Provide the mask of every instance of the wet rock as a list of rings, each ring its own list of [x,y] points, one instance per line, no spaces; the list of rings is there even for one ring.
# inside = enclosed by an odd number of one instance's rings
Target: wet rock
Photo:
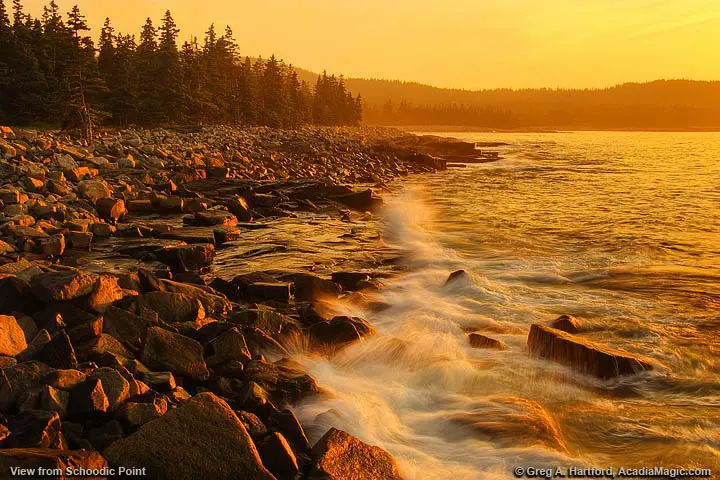
[[[8,356],[12,357],[23,351],[27,347],[25,335],[23,331],[14,316],[0,315],[0,355]]]
[[[575,334],[579,332],[581,325],[578,319],[572,316],[566,315],[562,315],[553,321],[550,326],[552,328],[566,332],[571,334]]]
[[[33,357],[34,360],[42,362],[52,367],[60,369],[75,369],[79,366],[74,349],[69,337],[65,331],[60,331],[43,347]]]
[[[104,451],[105,457],[113,464],[126,467],[147,466],[149,475],[181,480],[202,478],[225,479],[271,480],[275,478],[263,465],[253,442],[242,423],[224,401],[210,393],[201,393],[159,418],[142,426],[136,433],[114,443]],[[213,428],[206,427],[213,424]]]
[[[275,282],[273,283],[252,283],[246,286],[246,295],[249,300],[262,302],[263,301],[273,301],[283,303],[290,303],[292,298],[292,284],[279,282]]]
[[[61,422],[58,413],[49,411],[35,410],[31,410],[20,413],[11,419],[8,425],[11,433],[3,443],[3,448],[47,448],[56,445],[61,427]]]
[[[471,346],[475,348],[479,348],[501,350],[505,350],[505,344],[498,340],[480,334],[474,333],[468,334],[469,341]]]
[[[206,210],[204,211],[196,212],[194,218],[194,224],[201,226],[212,226],[225,225],[232,226],[237,224],[237,218],[232,213],[221,210]]]
[[[158,370],[169,370],[177,374],[200,380],[208,379],[209,375],[203,356],[203,348],[201,344],[194,340],[179,334],[167,331],[158,327],[151,327],[147,332],[143,348],[141,361],[149,367]]]
[[[317,394],[320,390],[314,378],[305,371],[301,365],[296,362],[284,358],[274,363],[269,363],[259,359],[254,359],[247,363],[245,370],[245,376],[260,386],[277,406],[288,406],[310,396]]]
[[[469,281],[470,277],[468,273],[464,270],[458,270],[451,273],[445,283],[445,287],[452,283],[456,282],[465,281]]]
[[[379,208],[382,204],[382,200],[372,195],[372,190],[367,189],[358,192],[354,192],[342,195],[336,196],[335,199],[340,202],[358,211],[371,211]]]
[[[359,272],[333,272],[331,281],[341,286],[343,290],[350,291],[358,290],[358,283],[366,281],[370,281],[370,277],[368,274]]]
[[[321,348],[336,347],[340,347],[360,339],[366,336],[373,335],[377,332],[368,322],[358,317],[338,316],[328,321],[315,323],[309,327],[308,332],[314,345]]]
[[[201,271],[211,266],[214,258],[215,252],[214,245],[210,243],[206,244],[198,244],[176,247],[170,247],[159,250],[156,254],[159,260],[168,265],[176,271],[185,272]]]
[[[311,301],[333,299],[337,299],[341,292],[340,286],[333,282],[310,274],[298,274],[289,278],[294,284],[294,296],[297,301]]]
[[[257,444],[257,447],[262,461],[275,476],[282,479],[293,479],[297,477],[299,473],[298,462],[286,439],[279,433],[273,432]]]
[[[589,374],[603,379],[633,374],[652,369],[652,365],[648,360],[630,353],[593,343],[562,331],[538,324],[532,324],[528,340],[528,347],[531,353],[536,356],[549,359],[570,367],[582,373]]]
[[[58,257],[62,256],[65,251],[66,244],[64,234],[56,234],[42,240],[41,245],[43,252],[46,256]]]
[[[103,219],[114,224],[127,213],[125,202],[121,199],[105,198],[101,198],[97,200],[95,205],[99,215]]]
[[[400,480],[400,476],[398,468],[393,458],[384,450],[375,446],[371,446],[348,434],[332,427],[315,445],[312,449],[313,466],[307,478],[314,480],[342,480],[352,478],[367,480]]]
[[[86,295],[92,292],[95,283],[95,279],[92,275],[76,270],[64,270],[44,273],[37,275],[32,278],[31,285],[34,295],[40,300],[44,302],[57,301],[66,301]]]
[[[297,321],[270,308],[262,305],[258,305],[254,308],[249,308],[233,312],[228,321],[244,327],[260,329],[279,341],[282,344],[295,342],[300,343],[300,338],[302,335],[300,326]]]

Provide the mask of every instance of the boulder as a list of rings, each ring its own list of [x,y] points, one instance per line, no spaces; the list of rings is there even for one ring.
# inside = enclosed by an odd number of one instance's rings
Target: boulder
[[[150,368],[158,370],[169,370],[177,374],[199,380],[205,380],[210,376],[203,358],[203,348],[201,344],[191,338],[156,327],[152,327],[147,331],[142,352],[142,362]]]
[[[143,294],[138,296],[136,300],[136,304],[139,309],[145,308],[157,312],[159,318],[163,321],[169,323],[180,323],[187,322],[201,326],[202,322],[205,318],[205,310],[201,302],[197,299],[178,293],[174,293],[163,291],[157,291]]]
[[[24,350],[27,346],[25,335],[23,330],[14,316],[0,315],[0,355],[13,357]]]
[[[246,296],[251,301],[273,301],[283,303],[290,303],[292,296],[292,283],[277,282],[272,283],[252,283],[246,286]]]
[[[168,402],[163,398],[158,397],[147,403],[133,402],[126,402],[118,411],[117,416],[132,428],[137,428],[145,424],[150,421],[160,417],[166,414],[168,409]]]
[[[368,274],[359,272],[332,272],[332,282],[340,285],[343,290],[350,291],[358,290],[358,284],[361,282],[370,281],[370,277]]]
[[[66,391],[60,390],[49,385],[45,385],[40,393],[40,408],[41,410],[57,412],[60,418],[64,418],[67,414],[70,400],[70,393]]]
[[[66,244],[64,234],[56,234],[41,240],[41,247],[44,254],[48,256],[57,257],[62,256],[65,251]]]
[[[0,240],[0,256],[8,255],[15,252],[15,249],[16,248],[4,241]]]
[[[255,445],[242,423],[225,401],[210,393],[200,393],[176,409],[151,422],[146,423],[135,433],[112,444],[104,451],[104,455],[112,465],[127,467],[147,467],[149,475],[157,479],[193,480],[201,478],[218,479],[274,480],[275,478],[263,465]]]
[[[124,295],[122,288],[118,284],[118,277],[108,274],[102,274],[98,276],[92,291],[87,299],[87,307],[91,310],[98,313],[102,313],[116,301],[122,299]]]
[[[94,205],[99,199],[111,197],[112,193],[107,184],[101,181],[95,180],[82,180],[78,185],[78,192],[81,197],[91,201]]]
[[[367,480],[401,480],[397,465],[391,455],[384,450],[376,446],[370,446],[349,434],[332,427],[315,445],[312,449],[313,464],[307,480],[344,480],[348,479]]]
[[[115,199],[105,197],[107,198],[100,198],[96,201],[95,205],[99,215],[103,219],[114,224],[127,213],[125,202],[121,199]]]
[[[138,316],[126,311],[111,305],[105,310],[103,315],[104,323],[104,331],[108,334],[121,341],[132,345],[140,342],[149,328],[157,323],[144,317]]]
[[[11,419],[8,425],[11,433],[3,443],[3,448],[47,448],[56,445],[61,427],[61,422],[58,413],[51,411],[31,410],[20,413]]]
[[[382,206],[382,200],[373,196],[372,194],[372,190],[367,189],[361,191],[340,195],[335,197],[336,200],[353,209],[360,211],[370,211]]]
[[[528,340],[528,347],[532,355],[551,360],[570,367],[577,371],[604,379],[639,373],[654,368],[649,360],[633,354],[594,343],[557,329],[537,324],[532,324]]]
[[[468,273],[464,270],[458,270],[451,273],[443,286],[447,286],[452,283],[456,282],[465,281],[469,281],[470,277]]]
[[[195,213],[194,219],[193,223],[200,226],[235,225],[237,224],[237,218],[232,213],[222,210],[203,210]]]
[[[553,321],[550,326],[552,328],[566,332],[571,334],[575,334],[579,332],[581,324],[580,324],[579,320],[572,316],[566,315],[562,315]]]
[[[479,334],[475,333],[471,333],[468,337],[471,346],[475,348],[493,349],[500,350],[505,350],[505,344],[498,340]]]
[[[226,331],[214,339],[209,344],[209,351],[211,352],[207,359],[208,365],[212,366],[221,365],[234,360],[239,361],[243,363],[251,359],[251,355],[249,351],[244,337],[236,327]]]
[[[232,310],[232,306],[228,299],[223,296],[210,287],[198,285],[193,285],[162,279],[160,283],[163,290],[168,292],[182,294],[193,299],[199,300],[208,315],[216,317],[225,315]]]
[[[33,293],[38,299],[44,302],[57,301],[65,301],[74,299],[89,294],[93,289],[95,282],[95,277],[89,274],[76,270],[65,270],[61,271],[55,271],[39,274],[34,276],[31,281],[31,285]]]
[[[77,369],[78,363],[74,348],[67,333],[62,329],[45,345],[33,356],[34,360],[42,362],[54,368],[63,369]]]
[[[312,301],[332,299],[337,299],[341,292],[340,286],[333,282],[310,274],[300,274],[294,275],[289,279],[294,283],[294,296],[296,301]]]
[[[70,231],[67,236],[70,243],[73,248],[82,249],[89,249],[92,243],[94,235],[92,232],[78,232]]]
[[[93,370],[88,376],[88,380],[100,379],[102,387],[108,401],[108,411],[115,411],[130,398],[130,383],[119,372],[112,368],[107,367],[103,367]]]
[[[263,463],[277,478],[284,479],[295,479],[299,473],[298,463],[296,458],[286,439],[279,432],[273,432],[257,444],[258,450]]]
[[[59,470],[64,472],[69,468],[73,470],[81,469],[90,470],[100,470],[108,466],[104,458],[97,451],[81,450],[76,451],[45,448],[10,448],[0,450],[0,471],[9,473],[12,467],[36,471],[40,468],[48,470]],[[83,477],[87,480],[98,480],[104,476]],[[63,475],[51,478],[67,478]]]
[[[308,330],[312,343],[317,347],[324,348],[340,347],[352,342],[359,340],[363,337],[375,334],[376,330],[366,321],[357,317],[340,316],[332,318],[330,321],[316,323],[310,326]]]
[[[57,369],[46,375],[43,379],[43,383],[61,390],[70,391],[82,383],[87,379],[87,374],[81,371],[72,369]]]

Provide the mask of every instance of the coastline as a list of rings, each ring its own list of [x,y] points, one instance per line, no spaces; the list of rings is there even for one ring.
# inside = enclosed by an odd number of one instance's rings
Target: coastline
[[[397,467],[387,453],[333,429],[312,448],[291,409],[292,403],[320,392],[321,386],[288,358],[293,350],[334,351],[375,331],[364,319],[330,315],[318,301],[382,286],[367,272],[393,260],[377,254],[374,265],[361,257],[340,271],[336,258],[322,263],[322,241],[316,258],[282,243],[284,225],[295,223],[311,230],[285,231],[286,238],[339,233],[348,250],[362,251],[376,233],[357,234],[365,211],[373,210],[383,201],[372,192],[394,177],[443,169],[446,164],[425,152],[470,147],[460,142],[425,140],[389,129],[305,128],[293,131],[210,127],[181,132],[163,129],[113,132],[87,147],[62,135],[5,129],[0,145],[4,177],[0,279],[6,292],[0,304],[0,316],[11,334],[3,350],[0,394],[4,436],[0,457],[3,466],[40,464],[49,461],[62,466],[68,454],[76,465],[89,468],[147,467],[150,473],[191,478],[191,474],[223,476],[218,467],[256,472],[255,478],[289,478],[302,472],[330,473],[362,451],[375,452],[367,473],[398,479]],[[227,458],[211,453],[213,432],[202,432],[202,426],[218,420],[211,411],[221,411],[233,449]],[[172,435],[194,423],[202,447],[173,443]],[[198,454],[207,458],[193,470],[177,471]],[[283,263],[282,254],[302,261]],[[260,268],[264,257],[272,268]]]

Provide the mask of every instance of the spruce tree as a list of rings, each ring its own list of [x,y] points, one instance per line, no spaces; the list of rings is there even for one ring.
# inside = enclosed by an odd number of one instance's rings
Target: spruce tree
[[[170,11],[167,9],[159,29],[160,37],[157,53],[157,69],[156,78],[159,102],[159,114],[164,122],[176,122],[181,118],[182,108],[182,73],[177,44],[178,29]]]
[[[147,18],[140,35],[140,42],[137,48],[136,58],[138,104],[138,121],[143,124],[150,125],[155,124],[162,120],[162,108],[157,81],[158,71],[158,53],[157,32],[150,18]]]

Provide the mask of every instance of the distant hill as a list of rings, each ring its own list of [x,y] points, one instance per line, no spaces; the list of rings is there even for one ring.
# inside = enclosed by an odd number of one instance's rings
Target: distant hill
[[[361,94],[364,102],[364,119],[366,123],[392,125],[450,125],[495,128],[554,128],[609,129],[720,129],[720,81],[660,80],[644,83],[627,83],[603,89],[499,89],[474,91],[440,88],[418,83],[375,79],[346,78],[345,83],[350,92]],[[302,69],[297,69],[300,78],[313,86],[318,74]]]

